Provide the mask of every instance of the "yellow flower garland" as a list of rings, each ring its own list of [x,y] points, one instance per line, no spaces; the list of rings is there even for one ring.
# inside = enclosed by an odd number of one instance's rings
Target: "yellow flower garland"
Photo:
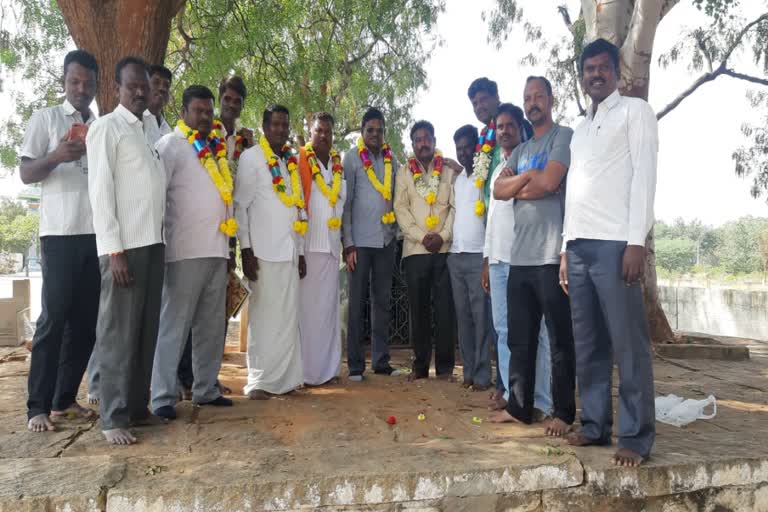
[[[392,155],[390,146],[385,143],[382,147],[382,151],[384,163],[384,179],[383,183],[379,181],[376,175],[372,161],[370,159],[370,154],[367,148],[364,144],[363,139],[359,138],[357,142],[358,153],[361,159],[363,167],[370,182],[373,187],[382,197],[386,202],[391,201],[392,197]],[[396,222],[394,211],[390,210],[382,215],[381,222],[386,225]]]
[[[335,209],[342,187],[342,175],[343,171],[340,156],[334,148],[330,148],[330,152],[332,171],[332,181],[331,188],[328,187],[322,175],[315,151],[310,143],[305,145],[305,149],[312,176],[314,181],[323,195],[328,201],[331,207]],[[332,230],[338,230],[341,225],[341,219],[335,216],[330,218],[327,222],[328,227]]]
[[[291,196],[287,195],[285,191],[285,180],[279,172],[279,163],[278,158],[274,153],[265,136],[261,134],[259,141],[260,146],[266,158],[268,168],[273,176],[273,189],[278,196],[281,202],[287,207],[296,207],[299,212],[300,219],[293,222],[293,229],[302,236],[307,232],[308,223],[306,217],[301,214],[305,207],[305,203],[302,196],[301,183],[298,170],[298,164],[296,158],[288,144],[284,145],[283,150],[284,154],[289,153],[290,155],[286,164],[289,174],[291,182]]]

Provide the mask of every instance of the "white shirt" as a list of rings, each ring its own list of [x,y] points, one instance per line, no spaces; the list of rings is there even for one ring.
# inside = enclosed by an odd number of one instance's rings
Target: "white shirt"
[[[485,236],[485,243],[483,253],[484,257],[489,259],[489,264],[502,263],[510,264],[512,246],[514,239],[514,201],[495,200],[492,193],[489,206]],[[489,185],[492,192],[495,182],[506,163],[508,157],[503,157],[494,171]]]
[[[161,116],[161,122],[158,126],[157,118],[148,109],[143,112],[143,119],[144,129],[148,140],[153,146],[164,136],[172,132],[173,130],[168,124],[165,118]]]
[[[90,201],[88,197],[88,160],[86,154],[78,161],[62,163],[55,167],[47,177],[41,181],[40,217],[39,236],[94,234]],[[67,132],[74,123],[83,123],[82,115],[66,99],[63,104],[39,110],[31,116],[20,152],[21,158],[39,159],[56,149]],[[90,110],[87,124],[91,124],[95,117]]]
[[[296,261],[299,255],[304,255],[304,237],[294,231],[293,224],[298,218],[298,211],[296,207],[287,207],[280,200],[272,185],[272,177],[267,165],[265,156],[259,144],[255,145],[242,153],[239,160],[238,173],[236,179],[234,197],[235,217],[239,226],[238,233],[242,249],[251,248],[257,258],[273,262],[289,262]],[[284,161],[279,157],[279,165],[289,196],[291,192],[291,180]]]
[[[114,111],[94,121],[87,135],[87,149],[89,164],[89,184],[90,200],[93,213],[98,255],[105,255],[134,248],[144,247],[163,242],[163,222],[165,207],[166,175],[160,156],[147,139],[142,121],[121,104]]]
[[[563,250],[568,240],[587,239],[626,241],[631,245],[644,246],[646,237],[654,222],[653,211],[657,168],[658,132],[656,116],[648,103],[640,99],[620,96],[617,90],[599,104],[594,118],[591,110],[575,130],[571,143],[571,163],[566,190]]]
[[[170,262],[188,259],[217,257],[228,258],[228,236],[220,230],[220,225],[233,215],[233,207],[224,203],[215,185],[197,156],[197,152],[180,129],[176,128],[172,133],[161,138],[156,147],[164,163],[167,179],[165,222],[165,235],[166,239],[165,260]]]
[[[309,212],[308,229],[306,235],[306,252],[329,253],[337,257],[341,254],[341,229],[331,230],[327,223],[330,218],[335,217],[341,219],[346,195],[346,182],[342,178],[342,185],[336,205],[332,208],[313,178],[309,204]],[[331,162],[324,164],[318,159],[318,163],[322,176],[329,188],[332,178]]]
[[[485,229],[483,217],[475,214],[475,206],[478,199],[482,200],[482,189],[478,189],[475,185],[475,175],[467,176],[466,172],[463,171],[457,175],[454,186],[455,214],[453,228],[453,241],[450,249],[450,253],[484,253]]]

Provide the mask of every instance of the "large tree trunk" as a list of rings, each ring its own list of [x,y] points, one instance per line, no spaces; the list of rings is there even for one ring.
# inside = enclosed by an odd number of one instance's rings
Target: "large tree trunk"
[[[133,55],[141,57],[150,64],[163,63],[170,34],[172,20],[186,0],[57,0],[70,33],[77,47],[93,53],[99,63],[98,91],[96,99],[100,114],[111,112],[117,104],[116,84],[114,80],[114,69],[118,61],[124,57]]]
[[[614,43],[621,49],[620,78],[619,87],[622,95],[642,98],[647,100],[650,80],[650,66],[656,29],[661,19],[680,0],[582,0],[582,10],[585,20],[587,41],[602,37]],[[652,340],[656,343],[674,342],[674,334],[658,299],[654,237],[652,229],[646,241],[647,256],[643,284],[644,298],[648,323]]]

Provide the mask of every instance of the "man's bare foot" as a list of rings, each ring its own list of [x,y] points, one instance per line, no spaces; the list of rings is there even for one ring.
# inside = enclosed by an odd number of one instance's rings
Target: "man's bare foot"
[[[116,445],[128,445],[136,443],[137,439],[127,429],[115,428],[117,429],[103,430],[102,432],[106,439],[108,443]]]
[[[464,379],[461,385],[462,388],[467,389],[471,388],[473,386],[473,382],[470,380]]]
[[[28,430],[32,432],[36,432],[55,431],[55,427],[47,414],[41,413],[29,419],[27,426]]]
[[[610,444],[610,442],[604,442],[597,440],[590,439],[580,432],[571,432],[565,435],[565,439],[570,445],[575,446],[583,447],[584,446],[599,446],[603,445]]]
[[[99,403],[99,399],[98,395],[94,394],[88,393],[87,398],[88,404],[91,405],[98,405]]]
[[[456,378],[454,377],[452,373],[448,373],[444,374],[440,374],[436,376],[437,379],[443,381],[452,382],[456,382]]]
[[[561,437],[569,433],[572,427],[559,418],[554,417],[545,422],[545,435],[552,437]]]
[[[485,391],[490,388],[490,385],[481,385],[473,384],[471,387],[471,391],[476,392],[480,392]]]
[[[639,467],[645,460],[645,458],[633,451],[626,448],[619,448],[615,453],[612,458],[614,465],[625,467]]]
[[[503,397],[495,399],[491,399],[487,408],[491,411],[497,411],[505,409],[507,405],[507,402]]]
[[[80,419],[88,419],[86,420],[94,419],[98,416],[96,411],[82,406],[75,402],[65,410],[57,411],[51,411],[51,417],[60,417]]]
[[[262,390],[255,389],[250,391],[247,396],[252,400],[267,400],[270,398],[269,394]]]
[[[489,421],[492,423],[508,423],[512,422],[517,423],[521,423],[519,419],[516,418],[507,412],[505,408],[497,411],[493,414],[489,416]]]
[[[421,379],[426,379],[428,375],[416,374],[418,373],[411,372],[407,377],[407,381],[410,382]]]

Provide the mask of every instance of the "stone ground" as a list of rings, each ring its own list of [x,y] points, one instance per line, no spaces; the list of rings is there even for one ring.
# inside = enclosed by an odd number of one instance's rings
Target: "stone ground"
[[[655,359],[656,392],[701,399],[713,393],[718,399],[717,418],[680,428],[659,424],[657,442],[651,461],[639,469],[615,468],[610,464],[611,448],[571,448],[561,441],[544,438],[541,426],[494,425],[487,422],[486,394],[463,390],[458,384],[430,380],[407,383],[406,378],[369,375],[364,383],[341,382],[262,402],[250,401],[239,395],[244,383],[244,355],[227,352],[221,380],[234,390],[234,408],[195,408],[187,401],[178,407],[179,417],[175,422],[133,429],[141,443],[128,447],[107,446],[96,423],[65,420],[57,423],[57,432],[34,435],[25,429],[26,378],[28,369],[25,349],[0,349],[0,511],[157,511],[360,510],[383,511],[495,510],[546,511],[768,511],[768,359],[764,350],[748,361]],[[397,349],[393,356],[394,366],[407,367],[409,351]],[[393,427],[385,422],[390,415],[398,421]]]

